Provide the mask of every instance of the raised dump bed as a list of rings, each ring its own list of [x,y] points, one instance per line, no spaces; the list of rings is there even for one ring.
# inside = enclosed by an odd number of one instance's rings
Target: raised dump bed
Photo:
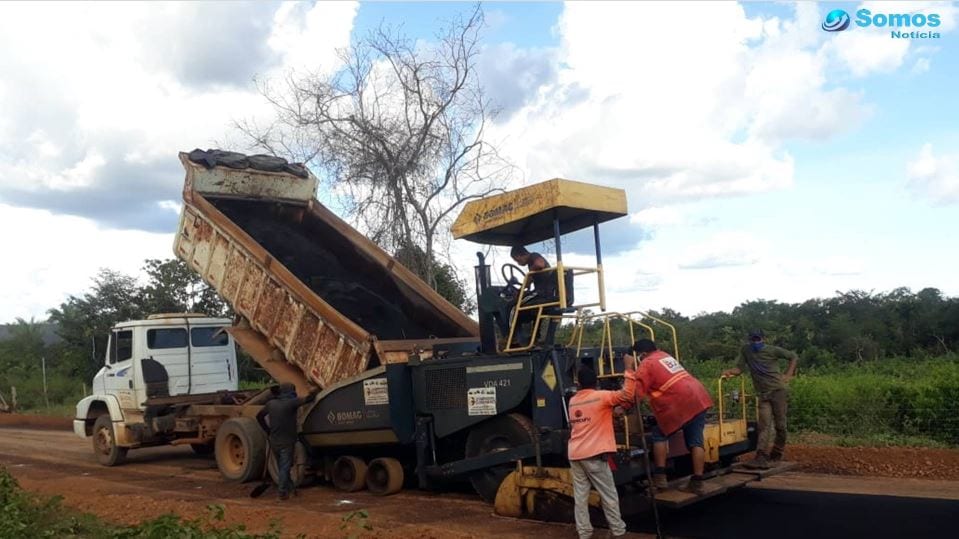
[[[250,158],[234,153],[196,151],[179,155],[186,171],[182,211],[174,248],[176,254],[213,286],[245,321],[231,331],[238,342],[279,381],[291,381],[305,390],[305,382],[325,388],[380,364],[405,361],[409,353],[431,348],[436,342],[478,342],[478,325],[380,248],[327,209],[314,198],[318,180],[304,168],[286,164],[282,160]]]

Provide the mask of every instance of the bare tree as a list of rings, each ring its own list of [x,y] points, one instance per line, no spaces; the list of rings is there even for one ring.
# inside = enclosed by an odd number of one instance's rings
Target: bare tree
[[[356,224],[376,242],[393,253],[421,251],[424,256],[408,256],[402,261],[436,288],[436,258],[444,256],[442,245],[456,209],[467,201],[500,191],[514,169],[486,139],[488,125],[496,114],[476,77],[480,36],[484,23],[482,8],[478,4],[467,16],[451,21],[431,43],[416,43],[398,29],[383,25],[339,54],[344,67],[331,75],[288,76],[277,88],[261,83],[259,89],[276,110],[276,120],[266,128],[247,121],[236,125],[259,149],[313,165],[341,200]]]

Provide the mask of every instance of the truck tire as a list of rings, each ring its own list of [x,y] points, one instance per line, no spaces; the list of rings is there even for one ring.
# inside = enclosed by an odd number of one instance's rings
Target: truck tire
[[[109,414],[104,414],[97,417],[94,426],[92,439],[94,452],[99,463],[105,466],[114,466],[120,464],[124,461],[127,454],[128,448],[117,446],[113,422]]]
[[[366,476],[366,484],[367,488],[372,494],[383,496],[394,494],[398,492],[402,489],[404,481],[404,471],[402,466],[398,460],[394,458],[377,458],[369,463]]]
[[[337,489],[347,492],[355,492],[361,490],[366,485],[367,465],[362,459],[351,456],[341,456],[334,461],[332,468],[332,482]]]
[[[214,453],[218,468],[222,476],[227,480],[241,483],[261,478],[264,469],[266,446],[266,437],[257,423],[252,418],[240,417],[228,419],[217,430]]]
[[[472,458],[510,449],[531,443],[535,434],[535,429],[530,419],[520,414],[512,413],[493,418],[478,425],[471,430],[467,437],[465,454],[466,458]],[[488,503],[493,503],[500,485],[509,473],[516,468],[511,464],[504,464],[473,473],[469,479],[473,487],[480,496]]]
[[[306,449],[302,443],[297,442],[294,448],[294,460],[290,475],[294,485],[294,487],[298,488],[307,484],[311,476],[308,473],[308,455]],[[279,484],[278,477],[278,468],[275,454],[271,451],[267,461],[268,473],[275,484]]]

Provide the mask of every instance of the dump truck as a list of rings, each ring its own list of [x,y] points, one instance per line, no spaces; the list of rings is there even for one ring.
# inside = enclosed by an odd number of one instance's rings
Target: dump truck
[[[272,157],[197,150],[179,155],[187,175],[174,252],[226,300],[236,316],[224,332],[277,381],[293,383],[301,395],[319,388],[316,398],[301,409],[293,479],[298,484],[318,477],[347,492],[366,488],[376,494],[392,494],[405,486],[436,490],[456,481],[466,481],[502,515],[535,516],[572,496],[566,448],[569,432],[566,402],[575,391],[575,367],[586,362],[596,368],[605,388],[622,385],[622,342],[584,343],[582,328],[590,321],[626,320],[630,329],[654,334],[653,324],[669,325],[642,311],[606,312],[599,225],[627,215],[624,191],[559,178],[467,203],[451,229],[455,238],[487,245],[512,245],[554,241],[556,265],[536,274],[508,264],[500,268],[504,283],[494,284],[490,266],[479,252],[475,269],[478,322],[457,309],[386,252],[333,213],[315,198],[319,181],[305,167]],[[215,392],[161,395],[138,392],[118,418],[109,407],[109,422],[78,408],[76,432],[87,437],[99,429],[100,446],[131,448],[168,442],[211,448],[224,478],[241,482],[260,476],[265,465],[275,476],[275,464],[265,456],[265,437],[252,418],[270,396],[267,390],[252,394],[226,388]],[[711,463],[709,496],[775,472],[747,473],[732,468],[732,459],[755,448],[755,424],[749,420],[745,389],[729,392],[737,405],[730,406],[720,385],[720,410],[707,427],[707,461]],[[621,488],[624,511],[645,506],[649,470],[645,430],[652,417],[633,414],[617,422],[616,484]],[[594,232],[596,267],[571,267],[562,262],[562,236],[589,227]],[[675,481],[683,480],[689,460],[680,440],[671,440],[670,465]],[[680,506],[705,497],[677,491],[656,494],[658,502]],[[586,279],[596,279],[596,298],[577,300],[577,285]],[[565,323],[574,327],[570,342],[557,344],[557,329]],[[532,290],[532,281],[555,283],[549,295]]]

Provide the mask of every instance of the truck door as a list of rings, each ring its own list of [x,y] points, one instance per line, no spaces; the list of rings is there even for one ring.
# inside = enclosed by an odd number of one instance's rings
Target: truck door
[[[133,343],[133,331],[129,329],[119,329],[113,331],[110,340],[108,355],[108,367],[105,379],[105,389],[107,394],[112,394],[116,396],[122,409],[136,409],[137,405],[134,394]]]
[[[190,326],[190,356],[192,364],[192,393],[209,393],[218,391],[238,389],[235,349],[231,336],[226,332],[222,326]]]
[[[190,362],[187,331],[185,327],[171,326],[162,326],[146,328],[146,345],[144,353],[144,359],[149,359],[158,363],[165,369],[168,379],[168,394],[172,396],[191,393],[191,367]]]

